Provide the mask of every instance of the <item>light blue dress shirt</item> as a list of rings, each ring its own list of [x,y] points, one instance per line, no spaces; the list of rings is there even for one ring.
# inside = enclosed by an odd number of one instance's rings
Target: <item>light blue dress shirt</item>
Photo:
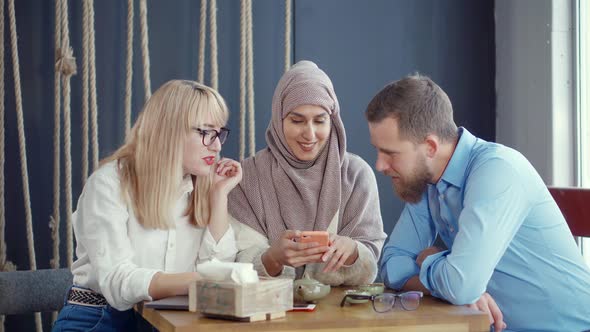
[[[431,184],[419,203],[406,205],[383,251],[381,263],[381,275],[387,286],[399,290],[411,276],[417,275],[433,296],[445,299],[456,305],[474,303],[486,291],[492,296],[502,311],[508,330],[551,331],[581,331],[590,329],[590,270],[583,260],[570,231],[560,211],[537,172],[524,156],[512,149],[499,144],[487,142],[474,136],[464,128],[459,128],[460,138],[452,157],[440,180],[435,184]],[[434,243],[437,233],[450,250],[426,257],[420,270],[415,260],[420,252]]]

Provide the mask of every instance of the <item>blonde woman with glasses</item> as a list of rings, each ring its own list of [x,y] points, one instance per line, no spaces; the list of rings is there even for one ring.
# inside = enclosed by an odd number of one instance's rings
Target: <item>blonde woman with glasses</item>
[[[149,99],[122,147],[103,161],[100,168],[89,178],[79,199],[73,222],[77,245],[76,252],[77,258],[72,267],[74,284],[68,292],[65,304],[52,331],[131,331],[137,328],[136,316],[132,308],[138,302],[188,293],[188,285],[200,277],[195,271],[197,263],[214,258],[224,261],[234,261],[237,251],[234,231],[230,225],[227,209],[227,195],[242,179],[242,169],[238,162],[228,159],[219,159],[219,152],[229,133],[225,127],[228,117],[228,110],[222,97],[213,89],[192,81],[175,80],[166,83]]]

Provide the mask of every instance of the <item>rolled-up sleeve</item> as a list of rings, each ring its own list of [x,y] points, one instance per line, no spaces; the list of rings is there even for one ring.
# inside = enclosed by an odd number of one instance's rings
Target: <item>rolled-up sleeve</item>
[[[198,263],[210,260],[215,258],[221,261],[226,261],[231,262],[235,261],[238,251],[236,241],[235,231],[231,224],[230,224],[223,236],[216,242],[212,235],[207,227],[204,232],[198,256]]]
[[[387,243],[384,247],[380,264],[381,278],[388,287],[395,289],[401,289],[411,277],[419,274],[420,270],[415,261],[420,252],[424,249],[432,245],[436,237],[436,231],[430,217],[427,203],[427,199],[424,197],[418,204],[406,204],[397,223],[396,224]]]
[[[121,194],[120,184],[118,180],[111,179],[102,172],[98,171],[90,177],[79,200],[73,223],[76,239],[80,245],[86,249],[89,260],[95,272],[100,290],[111,306],[119,310],[126,310],[132,307],[135,303],[145,300],[151,300],[148,290],[152,277],[159,270],[139,267],[132,262],[134,255],[127,233],[127,224],[129,217],[126,205]]]
[[[525,191],[514,168],[505,160],[497,158],[487,161],[473,170],[468,179],[465,190],[464,205],[458,220],[459,230],[455,238],[451,251],[442,252],[428,257],[424,260],[420,273],[420,281],[436,296],[441,297],[455,304],[465,304],[474,303],[485,291],[495,268],[521,225],[529,209]]]

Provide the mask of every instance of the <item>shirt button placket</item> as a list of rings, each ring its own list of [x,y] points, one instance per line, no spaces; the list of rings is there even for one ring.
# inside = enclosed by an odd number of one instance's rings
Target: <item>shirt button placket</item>
[[[446,236],[451,237],[454,232],[454,228],[451,223],[451,222],[448,217],[449,217],[446,213],[448,209],[448,208],[444,200],[445,198],[445,194],[442,190],[446,189],[444,188],[440,188],[439,191],[439,196],[438,194],[440,209],[440,217],[445,230]]]
[[[175,261],[175,256],[176,250],[175,252],[176,231],[174,230],[169,230],[168,233],[168,244],[166,252],[165,261],[165,269],[167,272],[173,270],[173,265]]]

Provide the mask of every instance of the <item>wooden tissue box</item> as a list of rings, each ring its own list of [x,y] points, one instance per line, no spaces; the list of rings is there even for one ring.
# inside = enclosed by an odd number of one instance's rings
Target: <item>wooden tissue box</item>
[[[259,282],[255,283],[238,284],[228,281],[218,281],[200,280],[190,286],[189,291],[189,311],[198,311],[207,316],[218,318],[252,321],[271,319],[284,317],[286,311],[293,309],[293,279],[267,279],[261,278]]]

